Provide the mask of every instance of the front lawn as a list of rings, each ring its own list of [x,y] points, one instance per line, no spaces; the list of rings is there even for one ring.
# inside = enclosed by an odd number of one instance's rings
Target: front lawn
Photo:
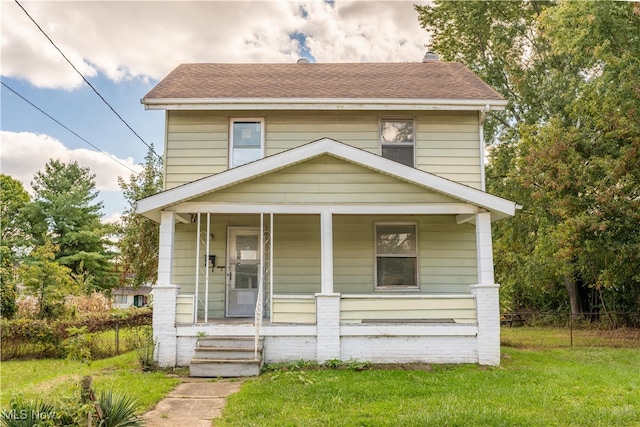
[[[541,350],[535,351],[504,348],[501,367],[484,367],[473,365],[451,366],[431,365],[428,370],[376,369],[362,371],[346,370],[293,370],[268,373],[254,380],[245,382],[240,392],[229,398],[221,420],[216,421],[215,426],[557,426],[640,426],[640,353],[638,349],[584,348]]]
[[[80,398],[79,382],[83,376],[89,375],[93,377],[93,387],[98,393],[103,390],[111,390],[127,394],[139,399],[138,411],[143,411],[152,407],[179,383],[177,378],[170,378],[163,372],[145,372],[140,369],[137,353],[134,351],[115,357],[94,361],[89,365],[63,359],[52,359],[21,361],[3,361],[0,368],[1,391],[0,407],[5,409],[9,407],[10,398],[20,393],[26,399],[43,399],[51,403],[72,397]]]

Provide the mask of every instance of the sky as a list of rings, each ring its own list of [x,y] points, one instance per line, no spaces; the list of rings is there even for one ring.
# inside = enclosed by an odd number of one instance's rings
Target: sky
[[[28,192],[34,176],[52,158],[89,167],[95,178],[104,220],[116,221],[127,205],[119,189],[117,177],[128,180],[131,174],[140,171],[150,144],[162,156],[164,136],[164,112],[145,109],[139,100],[174,68],[182,63],[216,62],[233,63],[292,63],[303,56],[313,62],[417,62],[423,59],[429,35],[419,25],[413,3],[424,4],[428,1],[320,1],[35,1],[17,0],[65,55],[139,136],[135,135],[88,86],[14,0],[0,0],[0,69],[2,82],[20,95],[2,86],[0,94],[0,172],[21,181]],[[22,96],[75,133],[67,130],[25,101]]]

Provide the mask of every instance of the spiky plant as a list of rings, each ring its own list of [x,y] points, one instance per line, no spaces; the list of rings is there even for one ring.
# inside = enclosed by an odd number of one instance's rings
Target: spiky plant
[[[133,427],[144,426],[144,421],[135,414],[138,403],[138,399],[119,393],[114,393],[110,390],[105,392],[101,392],[98,400],[103,411],[105,418],[100,422],[99,427]]]
[[[0,411],[0,425],[3,427],[37,427],[56,426],[57,413],[54,406],[40,400],[24,400],[20,395],[11,399],[10,405],[10,409]]]

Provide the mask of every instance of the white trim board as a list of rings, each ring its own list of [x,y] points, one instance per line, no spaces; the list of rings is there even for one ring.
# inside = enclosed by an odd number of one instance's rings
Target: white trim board
[[[431,99],[381,98],[377,99],[335,98],[318,99],[302,98],[168,98],[144,99],[140,101],[147,110],[382,110],[386,111],[407,110],[455,110],[478,111],[503,110],[507,104],[507,100],[489,99],[473,99],[469,100],[453,99]]]

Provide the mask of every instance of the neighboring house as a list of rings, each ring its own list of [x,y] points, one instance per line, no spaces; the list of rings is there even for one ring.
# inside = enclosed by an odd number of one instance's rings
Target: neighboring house
[[[113,289],[111,293],[112,296],[113,308],[143,307],[148,305],[149,301],[149,296],[152,290],[152,286],[142,286],[138,288],[125,287]]]
[[[196,339],[201,336],[261,336],[264,361],[352,359],[376,362],[478,363],[496,366],[500,361],[498,285],[494,283],[491,232],[491,222],[515,215],[516,203],[485,193],[483,123],[488,112],[503,109],[507,101],[461,64],[429,61],[418,63],[250,64],[184,64],[175,69],[140,101],[149,109],[166,110],[165,191],[138,201],[137,212],[160,223],[159,279],[154,288],[154,333],[158,343],[157,358],[161,366],[188,365],[196,355]]]

